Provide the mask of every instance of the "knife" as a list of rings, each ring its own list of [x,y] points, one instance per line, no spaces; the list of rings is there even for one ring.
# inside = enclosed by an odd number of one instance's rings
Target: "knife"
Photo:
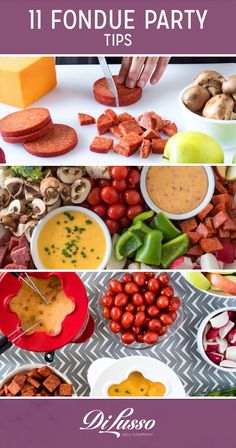
[[[103,71],[103,73],[105,77],[110,90],[115,98],[115,103],[116,107],[119,107],[119,99],[117,89],[111,73],[110,69],[104,56],[100,56],[98,57],[99,63]]]

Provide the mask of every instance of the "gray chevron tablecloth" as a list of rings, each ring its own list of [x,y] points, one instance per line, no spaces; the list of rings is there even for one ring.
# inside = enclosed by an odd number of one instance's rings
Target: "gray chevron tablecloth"
[[[90,309],[96,323],[96,329],[92,338],[84,344],[70,344],[57,351],[53,366],[66,375],[74,385],[76,391],[79,396],[89,396],[89,387],[87,381],[87,371],[90,364],[99,357],[108,356],[115,358],[119,358],[135,354],[140,354],[155,357],[167,364],[178,374],[182,381],[188,395],[202,395],[216,388],[229,388],[236,385],[236,373],[222,372],[210,366],[202,359],[197,350],[196,337],[198,327],[202,319],[210,312],[226,305],[235,305],[236,299],[213,297],[196,290],[187,283],[180,273],[170,273],[172,279],[176,284],[181,294],[184,306],[184,320],[176,333],[157,345],[141,351],[133,350],[125,347],[112,338],[105,327],[98,313],[97,304],[101,290],[114,274],[107,272],[86,272],[80,275],[88,291]],[[0,357],[0,379],[8,373],[23,364],[44,362],[43,355],[26,351],[13,347]]]

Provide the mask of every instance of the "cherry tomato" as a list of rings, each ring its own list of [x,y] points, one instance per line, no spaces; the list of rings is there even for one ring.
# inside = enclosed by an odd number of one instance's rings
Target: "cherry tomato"
[[[145,311],[146,310],[146,306],[144,305],[139,306],[137,307],[137,311]]]
[[[169,276],[165,273],[160,273],[157,278],[158,278],[158,279],[161,283],[163,285],[167,285],[169,282]]]
[[[101,193],[102,189],[98,187],[93,187],[90,192],[87,198],[87,202],[91,205],[97,205],[101,203]]]
[[[115,322],[119,322],[121,320],[122,316],[122,312],[120,308],[115,306],[113,306],[110,311],[110,313],[111,319],[115,321]]]
[[[141,332],[141,328],[137,326],[132,326],[131,329],[132,332],[136,335],[140,334]]]
[[[95,205],[90,208],[96,213],[96,214],[102,218],[106,216],[107,212],[107,208],[105,204],[101,203],[102,204]]]
[[[134,277],[134,282],[139,286],[144,286],[146,281],[146,276],[145,274],[141,272],[138,272],[134,274],[133,279]]]
[[[146,319],[146,314],[142,311],[138,311],[135,316],[134,322],[134,326],[139,327],[143,326],[144,323]]]
[[[120,323],[112,320],[111,322],[110,320],[109,326],[110,330],[114,333],[119,333],[121,331],[121,327],[122,328]]]
[[[105,307],[111,308],[114,304],[114,298],[110,295],[106,295],[102,296],[100,301],[101,305],[103,305]]]
[[[101,193],[101,197],[104,202],[109,204],[111,205],[115,204],[119,202],[119,194],[115,188],[111,186],[107,186],[107,187],[102,188]]]
[[[107,218],[105,221],[106,224],[111,235],[112,235],[118,232],[120,227],[118,221],[113,219]]]
[[[159,319],[151,319],[148,323],[148,327],[150,331],[158,332],[162,326],[162,325]]]
[[[169,300],[167,296],[161,295],[157,298],[156,303],[156,305],[160,308],[162,309],[167,308],[169,304]]]
[[[130,295],[132,295],[139,292],[139,289],[137,285],[133,282],[130,282],[126,283],[124,288],[126,293]]]
[[[146,278],[148,279],[156,277],[154,276],[156,275],[152,272],[145,272]]]
[[[159,280],[155,278],[151,278],[150,280],[149,278],[147,285],[147,289],[152,292],[157,292],[160,288],[160,284]]]
[[[115,293],[118,294],[118,293],[123,292],[123,285],[121,281],[120,283],[120,281],[116,279],[111,279],[113,280],[110,280],[108,285],[110,290]]]
[[[170,285],[169,285],[165,287],[161,290],[161,294],[170,298],[171,297],[174,295],[174,290],[172,286]]]
[[[141,198],[140,194],[137,190],[133,189],[129,188],[131,189],[127,189],[124,194],[124,198],[125,202],[129,205],[135,205],[139,203]]]
[[[112,166],[109,171],[112,178],[112,179],[117,180],[121,180],[126,178],[128,173],[128,168],[125,166]]]
[[[165,333],[166,335],[166,333],[168,329],[168,327],[164,325],[161,325],[163,326],[159,329],[161,330],[158,330],[158,334],[159,336],[163,336]]]
[[[127,181],[124,179],[120,180],[114,180],[112,181],[112,185],[118,192],[122,192],[125,191],[128,185]]]
[[[136,204],[138,205],[132,205],[127,208],[126,214],[129,219],[132,220],[138,215],[142,213],[144,211],[144,207],[140,204]]]
[[[123,217],[126,211],[126,207],[125,204],[120,203],[116,203],[118,204],[110,205],[107,211],[107,214],[109,218],[117,220]]]
[[[171,325],[173,323],[172,319],[170,315],[166,313],[162,313],[164,314],[161,314],[160,319],[161,323],[166,326]]]
[[[154,344],[158,342],[158,334],[157,332],[149,331],[144,335],[143,341],[145,342],[143,343],[150,344]]]
[[[180,305],[180,299],[177,297],[172,297],[170,300],[169,305],[168,307],[169,311],[177,311],[179,309]]]
[[[128,295],[124,293],[118,293],[115,297],[114,302],[115,306],[120,307],[122,307],[126,305],[128,301]]]
[[[122,334],[121,339],[123,343],[128,345],[133,343],[135,340],[134,334],[130,332],[126,332]]]
[[[132,297],[132,301],[134,305],[138,307],[143,305],[144,300],[141,294],[139,293],[135,293]]]
[[[142,343],[144,342],[144,335],[142,334],[138,334],[138,336],[137,334],[135,338],[137,342]]]
[[[169,313],[170,317],[171,315],[172,321],[173,322],[177,319],[177,315],[176,311],[172,311],[170,312]]]
[[[136,308],[134,304],[132,303],[128,303],[125,307],[125,311],[127,311],[133,313],[135,312]]]
[[[110,309],[107,307],[103,307],[102,313],[103,315],[106,319],[110,319]]]
[[[126,311],[122,316],[121,321],[122,326],[127,329],[133,324],[134,320],[134,315],[130,312]]]
[[[130,274],[127,273],[123,275],[123,280],[125,283],[132,282],[133,280],[133,276],[134,275]]]
[[[147,307],[147,313],[150,315],[148,316],[155,317],[159,314],[159,308],[155,305],[151,305]]]
[[[153,292],[148,291],[147,290],[144,294],[145,303],[149,305],[149,304],[153,304],[155,300],[155,296]]]
[[[108,186],[112,185],[111,184],[111,180],[109,179],[99,179],[99,180],[98,182],[100,187],[102,188]]]
[[[134,169],[130,169],[128,172],[128,177],[127,175],[128,183],[133,186],[134,186],[140,183],[140,174],[138,170]]]
[[[128,216],[123,216],[120,220],[120,224],[122,228],[128,228],[130,226],[130,222],[131,222],[129,218],[126,217]]]

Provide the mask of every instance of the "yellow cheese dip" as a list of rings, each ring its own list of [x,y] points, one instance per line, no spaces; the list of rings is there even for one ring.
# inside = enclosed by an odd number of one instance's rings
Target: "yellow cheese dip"
[[[37,326],[27,333],[29,334],[35,332],[45,332],[54,335],[60,332],[62,323],[67,315],[71,313],[74,309],[74,302],[69,298],[66,295],[62,288],[61,282],[59,278],[55,276],[51,276],[47,279],[42,279],[31,276],[32,280],[47,300],[49,304],[46,304],[40,296],[31,288],[27,284],[23,282],[18,294],[10,299],[9,306],[10,310],[16,313],[21,323],[26,322],[22,327],[23,331],[28,329],[32,324],[40,320],[42,322]]]
[[[207,194],[208,186],[208,179],[206,171],[203,167],[196,166],[181,167],[183,166],[163,166],[159,167],[155,166],[148,169],[146,180],[146,186],[147,192],[151,200],[157,207],[165,212],[172,214],[182,214],[191,211],[201,204]]]
[[[150,380],[145,378],[140,372],[132,372],[127,379],[118,384],[111,385],[108,390],[108,395],[111,396],[142,396],[159,397],[164,395],[166,391],[165,387],[162,383],[158,382],[154,382]]]
[[[104,258],[106,250],[106,239],[102,228],[94,219],[84,213],[75,211],[61,212],[49,219],[42,228],[39,234],[37,244],[38,254],[41,262],[46,269],[96,269],[100,264]]]

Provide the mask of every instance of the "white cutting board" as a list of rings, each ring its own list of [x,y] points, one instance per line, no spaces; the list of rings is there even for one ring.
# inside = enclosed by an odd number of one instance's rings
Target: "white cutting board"
[[[106,107],[96,102],[93,96],[93,83],[99,78],[103,76],[99,65],[66,65],[57,67],[58,85],[55,89],[32,105],[32,107],[46,107],[50,110],[53,122],[70,125],[75,128],[79,136],[79,143],[74,150],[60,157],[43,158],[33,156],[26,152],[21,144],[9,144],[0,139],[0,146],[4,149],[8,165],[112,165],[116,164],[137,165],[145,165],[163,163],[162,156],[152,155],[147,159],[142,159],[137,155],[127,158],[111,152],[105,155],[89,152],[90,143],[97,134],[95,125],[80,127],[77,116],[78,112],[90,114],[97,118]],[[156,86],[148,85],[144,90],[142,99],[134,105],[123,108],[113,108],[118,113],[126,111],[136,117],[147,111],[154,110],[164,118],[175,122],[180,130],[185,130],[178,103],[178,93],[186,86],[191,83],[198,72],[207,69],[220,71],[226,76],[236,73],[236,63],[224,64],[199,64],[169,65],[163,77]],[[17,110],[17,108],[0,103],[0,118]],[[225,163],[231,163],[235,149],[225,151]],[[119,65],[111,65],[113,74],[119,73]]]

